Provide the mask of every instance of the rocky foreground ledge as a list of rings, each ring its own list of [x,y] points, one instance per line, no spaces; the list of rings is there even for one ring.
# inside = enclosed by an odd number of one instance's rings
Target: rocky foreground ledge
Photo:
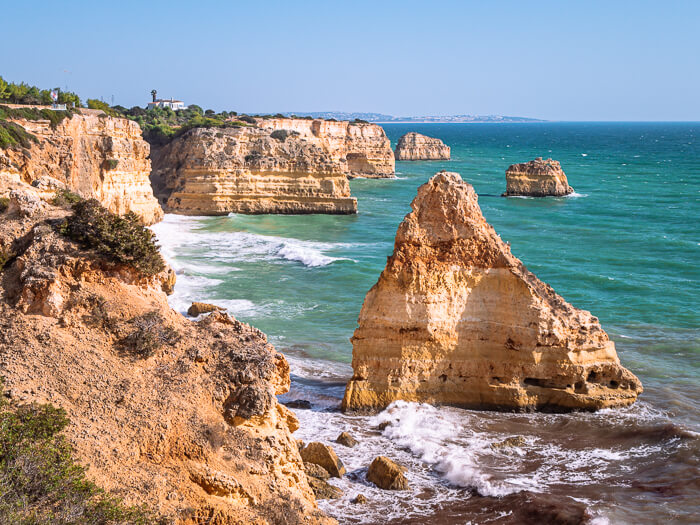
[[[395,151],[396,160],[403,161],[432,160],[450,160],[450,147],[446,145],[439,139],[430,137],[414,132],[409,132],[401,137],[398,142]]]
[[[260,331],[217,311],[195,323],[170,309],[165,291],[172,290],[174,274],[151,256],[148,266],[121,263],[102,255],[107,247],[121,257],[133,253],[137,263],[145,248],[143,243],[134,245],[119,219],[107,221],[119,227],[91,247],[65,236],[79,225],[81,235],[94,236],[89,213],[78,221],[74,212],[48,204],[30,187],[11,191],[9,205],[0,208],[0,368],[10,405],[20,407],[35,403],[50,403],[65,410],[71,422],[63,432],[91,481],[133,506],[144,504],[171,524],[225,524],[335,523],[319,512],[292,432],[299,426],[295,415],[275,399],[290,388],[289,365]]]
[[[642,391],[640,380],[621,366],[613,343],[590,312],[576,309],[525,268],[482,216],[474,189],[455,173],[440,172],[419,188],[411,210],[397,230],[394,251],[377,283],[368,292],[359,316],[359,326],[353,335],[353,376],[346,389],[343,405],[344,410],[377,410],[397,400],[508,410],[590,410],[630,405]]]
[[[526,163],[514,164],[509,167],[506,172],[506,179],[507,185],[506,192],[501,196],[530,196],[534,197],[557,196],[565,196],[574,192],[573,188],[569,186],[567,178],[558,161],[549,158],[545,160],[539,157]]]

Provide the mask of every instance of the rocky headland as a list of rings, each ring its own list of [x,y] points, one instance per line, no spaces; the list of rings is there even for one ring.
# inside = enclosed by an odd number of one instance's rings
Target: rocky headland
[[[258,118],[253,125],[218,128],[198,128],[187,131],[160,148],[154,148],[152,182],[156,193],[166,210],[176,213],[199,215],[218,215],[232,212],[254,214],[265,213],[288,214],[320,213],[335,214],[351,214],[357,211],[356,199],[351,196],[347,177],[385,178],[394,176],[394,159],[389,140],[381,127],[373,124],[300,119]]]
[[[289,367],[284,357],[276,352],[262,332],[217,311],[194,323],[170,309],[165,293],[173,287],[173,273],[161,262],[142,271],[143,266],[116,262],[101,254],[109,246],[121,257],[134,249],[117,218],[111,221],[122,234],[94,240],[95,249],[66,235],[75,229],[87,240],[96,235],[90,213],[78,223],[77,212],[51,205],[42,194],[26,184],[12,191],[9,204],[0,214],[0,359],[5,393],[11,405],[23,408],[35,403],[50,403],[65,410],[70,422],[63,432],[90,479],[128,504],[145,505],[169,523],[260,524],[333,522],[319,512],[292,432],[298,427],[297,418],[275,398],[290,387]],[[135,257],[142,257],[143,246],[139,244]]]
[[[338,214],[351,214],[357,211],[356,199],[351,196],[349,184],[341,163],[317,145],[299,137],[296,133],[285,130],[272,131],[252,126],[226,128],[196,128],[190,130],[153,152],[153,170],[151,178],[155,192],[168,212],[195,215],[223,215],[231,212],[255,214],[267,213],[288,214],[321,213]]]
[[[511,165],[506,171],[507,189],[501,196],[531,196],[535,197],[556,196],[565,196],[574,192],[573,188],[569,186],[567,178],[558,161],[552,160],[551,158],[544,160],[540,157],[528,162]]]
[[[397,399],[467,407],[518,410],[542,409],[555,411],[590,410],[633,404],[643,387],[633,374],[621,366],[613,343],[591,313],[576,309],[525,268],[482,216],[474,189],[455,173],[440,172],[420,188],[408,214],[397,230],[394,251],[377,283],[368,292],[359,316],[359,326],[353,335],[353,376],[346,389],[343,405],[344,410],[377,410]]]
[[[19,125],[31,136],[26,148],[12,148],[0,149],[0,178],[5,189],[20,182],[34,184],[38,187],[63,184],[68,189],[85,198],[95,198],[111,211],[118,214],[134,212],[147,224],[158,222],[163,216],[162,210],[153,194],[149,180],[151,165],[149,158],[149,144],[143,140],[141,130],[137,123],[125,118],[110,117],[98,110],[80,109],[56,123],[45,119],[27,119],[11,116],[10,120]],[[15,105],[12,109],[23,108]]]
[[[401,137],[398,141],[395,151],[395,158],[400,161],[427,160],[450,160],[450,147],[446,145],[439,139],[430,137],[414,132],[409,132]]]

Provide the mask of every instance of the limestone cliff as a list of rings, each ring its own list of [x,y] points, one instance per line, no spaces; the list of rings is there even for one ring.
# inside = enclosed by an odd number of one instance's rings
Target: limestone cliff
[[[317,145],[301,138],[290,130],[273,133],[269,130],[252,127],[232,128],[199,128],[190,130],[153,153],[153,172],[151,177],[155,191],[167,210],[177,213],[197,215],[221,215],[229,213],[287,213],[292,214],[315,213],[344,214],[357,213],[356,199],[351,197],[349,185],[341,163]]]
[[[295,133],[301,138],[318,146],[341,166],[341,170],[350,177],[379,178],[391,178],[395,176],[395,161],[390,142],[381,126],[365,122],[355,122],[344,121],[275,118],[271,119],[258,119],[258,127],[269,130],[285,130]]]
[[[589,312],[576,309],[526,269],[483,217],[474,190],[455,173],[440,172],[419,189],[411,210],[398,228],[394,251],[378,281],[367,294],[359,318],[359,325],[352,339],[354,376],[347,386],[343,403],[344,409],[379,409],[398,399],[479,408],[568,410],[604,408],[632,404],[642,389],[639,380],[619,363],[614,344]]]
[[[64,432],[91,480],[129,504],[145,504],[175,524],[228,524],[329,523],[316,507],[292,432],[299,426],[295,416],[275,398],[289,388],[289,367],[284,357],[277,353],[260,331],[218,312],[194,323],[169,308],[163,288],[171,280],[168,272],[144,279],[131,267],[109,263],[57,233],[55,223],[68,213],[15,190],[11,208],[0,216],[0,249],[13,255],[0,274],[0,368],[11,403],[49,402],[66,410],[71,422]]]
[[[94,197],[112,212],[122,214],[131,211],[140,216],[147,225],[157,222],[162,218],[163,213],[154,196],[149,181],[151,167],[149,158],[149,144],[144,141],[138,124],[128,119],[109,117],[98,111],[83,109],[79,113],[64,119],[55,128],[46,120],[16,120],[19,124],[39,140],[28,149],[8,150],[0,151],[0,175],[19,175],[22,181],[29,183],[47,177],[57,179],[73,191],[86,198]]]
[[[396,160],[404,161],[423,160],[450,160],[450,147],[446,145],[439,139],[430,137],[414,132],[409,132],[401,137],[398,142],[395,152]]]
[[[503,196],[532,196],[536,197],[553,196],[562,196],[570,194],[574,191],[568,184],[567,178],[558,161],[554,161],[550,158],[545,160],[539,157],[529,162],[511,165],[506,172],[507,189]]]

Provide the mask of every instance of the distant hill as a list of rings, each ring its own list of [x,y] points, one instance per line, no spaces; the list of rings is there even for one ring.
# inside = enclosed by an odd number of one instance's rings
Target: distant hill
[[[544,120],[526,117],[493,115],[439,115],[417,116],[399,117],[391,115],[378,113],[354,113],[329,111],[327,112],[286,112],[281,114],[288,116],[294,115],[299,116],[310,116],[314,118],[345,120],[353,120],[358,119],[370,122],[421,123],[502,123],[525,122],[544,122]]]

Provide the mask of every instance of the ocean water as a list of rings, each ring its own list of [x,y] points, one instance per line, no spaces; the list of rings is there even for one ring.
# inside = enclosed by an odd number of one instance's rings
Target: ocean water
[[[308,399],[313,410],[295,410],[302,424],[296,438],[332,441],[345,429],[361,440],[357,448],[335,447],[350,475],[334,482],[346,492],[341,500],[320,501],[321,508],[344,523],[517,523],[521,519],[514,507],[524,505],[518,498],[533,492],[540,502],[563,509],[572,504],[584,504],[597,523],[697,523],[700,512],[700,167],[699,123],[539,123],[535,124],[385,124],[393,145],[404,132],[416,131],[439,138],[452,147],[452,161],[397,162],[397,179],[350,181],[360,212],[355,216],[266,216],[190,217],[171,215],[154,227],[165,254],[179,276],[171,305],[183,313],[194,299],[224,305],[232,315],[263,330],[292,364],[292,390],[281,399]],[[645,391],[635,406],[591,414],[512,414],[398,403],[374,417],[347,416],[337,411],[350,370],[352,336],[365,293],[376,281],[392,251],[395,232],[419,186],[441,168],[457,172],[475,187],[484,216],[529,269],[575,306],[592,311],[615,342],[622,363],[642,379]],[[564,198],[503,198],[506,167],[538,156],[559,159],[576,193]],[[387,493],[364,481],[367,466],[377,454],[388,455],[407,466],[411,491]],[[493,448],[493,444],[516,435],[525,439],[519,447]],[[349,500],[360,492],[370,500],[367,505],[353,505]]]

